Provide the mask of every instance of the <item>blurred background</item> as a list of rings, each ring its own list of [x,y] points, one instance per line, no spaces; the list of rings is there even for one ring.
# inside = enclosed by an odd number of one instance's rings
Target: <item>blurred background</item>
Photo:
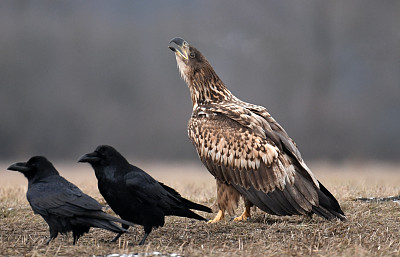
[[[190,92],[178,72],[174,55],[167,47],[170,39],[179,35],[199,49],[208,59],[220,77],[235,95],[245,101],[265,106],[296,142],[305,160],[360,161],[366,160],[399,161],[400,150],[400,1],[349,0],[327,1],[317,0],[295,1],[253,1],[211,0],[95,1],[53,0],[43,1],[10,0],[0,2],[0,160],[22,161],[33,155],[45,155],[50,159],[76,160],[82,154],[92,151],[99,144],[112,144],[123,154],[134,159],[172,161],[197,160],[197,155],[187,136],[186,126],[191,113]]]

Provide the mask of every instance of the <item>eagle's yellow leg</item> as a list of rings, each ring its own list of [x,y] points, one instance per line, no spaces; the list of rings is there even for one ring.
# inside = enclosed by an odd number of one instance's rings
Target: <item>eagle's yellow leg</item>
[[[251,217],[250,210],[250,206],[246,206],[245,210],[244,211],[241,216],[235,218],[234,221],[247,221],[247,219]]]
[[[209,220],[208,223],[216,223],[220,221],[224,218],[224,212],[221,210],[220,209],[216,216],[213,220]]]

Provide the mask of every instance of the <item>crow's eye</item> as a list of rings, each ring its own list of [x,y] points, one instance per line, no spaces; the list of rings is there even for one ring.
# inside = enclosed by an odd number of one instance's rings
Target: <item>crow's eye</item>
[[[191,52],[189,56],[191,57],[189,58],[195,58],[195,53],[193,52]]]
[[[103,152],[95,151],[97,156],[102,159],[104,158],[104,154],[102,153]]]

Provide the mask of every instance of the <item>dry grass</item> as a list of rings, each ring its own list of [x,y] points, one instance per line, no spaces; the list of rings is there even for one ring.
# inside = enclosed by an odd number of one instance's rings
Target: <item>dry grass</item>
[[[400,256],[400,205],[392,202],[382,203],[364,203],[351,201],[357,196],[386,196],[399,194],[400,176],[398,165],[371,164],[354,164],[330,165],[326,163],[314,163],[311,167],[319,179],[338,199],[348,218],[347,222],[334,221],[329,222],[316,217],[312,219],[301,217],[278,217],[265,214],[257,209],[251,220],[247,222],[234,223],[228,220],[212,225],[183,218],[168,217],[165,226],[152,232],[145,246],[140,247],[136,245],[144,233],[141,227],[130,228],[130,234],[123,235],[118,243],[109,243],[105,241],[112,239],[114,234],[98,229],[92,229],[80,239],[77,245],[72,246],[72,236],[60,236],[48,246],[43,244],[47,239],[48,233],[47,226],[40,216],[33,214],[25,198],[27,183],[22,175],[4,170],[7,165],[0,165],[0,255],[11,256],[82,256],[137,253],[141,254],[157,252],[168,254],[176,253],[186,256],[301,256],[309,255],[318,256]],[[202,166],[195,164],[161,164],[141,163],[140,165],[156,178],[177,189],[183,196],[215,208],[215,189],[214,180]],[[60,172],[84,191],[99,200],[103,200],[97,189],[96,180],[89,166],[76,164],[71,167],[55,163]],[[214,214],[209,214],[206,218],[212,218]]]

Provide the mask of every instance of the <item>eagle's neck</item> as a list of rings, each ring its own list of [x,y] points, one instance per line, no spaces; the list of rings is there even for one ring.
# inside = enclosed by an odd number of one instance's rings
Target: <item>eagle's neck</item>
[[[206,67],[201,70],[194,73],[186,81],[190,90],[191,97],[192,101],[193,111],[197,106],[206,104],[212,102],[214,103],[228,101],[234,97],[211,67]]]

